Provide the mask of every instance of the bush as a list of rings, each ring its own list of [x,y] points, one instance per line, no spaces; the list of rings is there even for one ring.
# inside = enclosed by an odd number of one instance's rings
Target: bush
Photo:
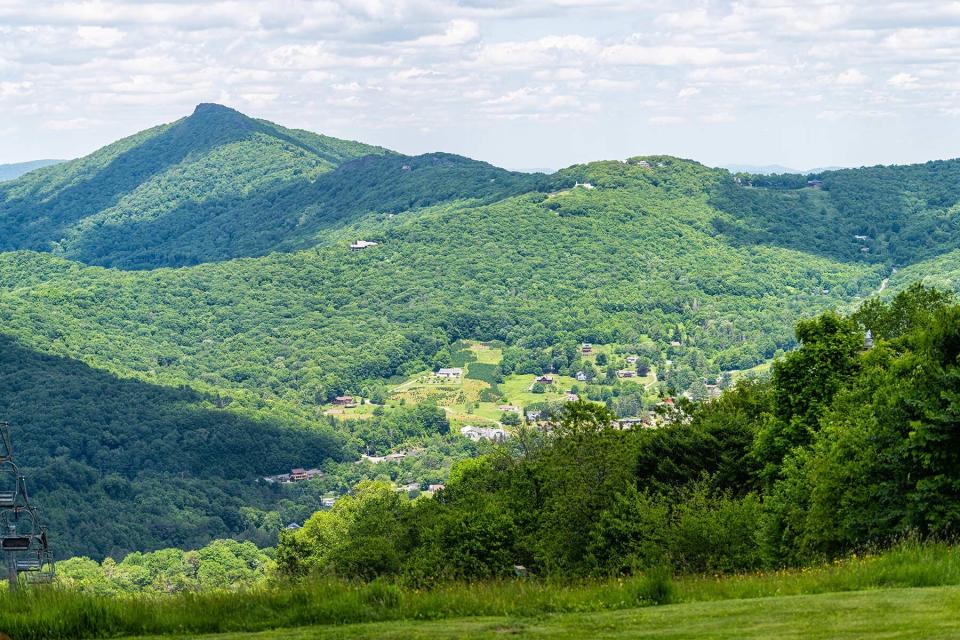
[[[675,601],[675,588],[670,569],[662,566],[648,570],[640,577],[630,583],[633,602],[640,606],[669,604]]]

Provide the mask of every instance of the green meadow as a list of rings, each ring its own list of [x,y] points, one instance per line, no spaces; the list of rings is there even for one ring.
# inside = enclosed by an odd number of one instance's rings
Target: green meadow
[[[804,569],[734,575],[671,576],[655,571],[635,577],[557,583],[534,578],[465,584],[455,583],[420,589],[379,581],[365,584],[329,581],[306,581],[235,592],[182,593],[174,595],[105,597],[58,589],[36,589],[20,595],[0,594],[0,628],[17,640],[126,637],[213,638],[445,638],[514,636],[536,638],[626,637],[791,638],[950,637],[960,630],[960,548],[942,544],[906,542],[887,552],[857,556]]]
[[[565,614],[535,618],[489,617],[423,622],[412,621],[347,625],[340,627],[319,626],[254,633],[234,633],[209,636],[209,640],[445,640],[459,638],[495,639],[503,638],[624,640],[630,638],[744,640],[776,638],[783,640],[848,639],[920,639],[957,637],[960,632],[960,587],[896,589],[836,594],[774,597],[760,601],[753,599],[685,604],[607,612]]]

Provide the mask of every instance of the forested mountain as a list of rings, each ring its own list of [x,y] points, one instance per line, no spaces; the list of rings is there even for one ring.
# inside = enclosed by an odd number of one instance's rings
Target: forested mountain
[[[288,129],[253,119],[220,105],[202,104],[187,118],[126,138],[85,158],[75,160],[0,187],[0,250],[25,249],[47,251],[90,264],[133,269],[188,265],[312,246],[321,241],[321,231],[373,211],[394,213],[453,199],[491,200],[535,189],[549,182],[544,177],[510,172],[447,153],[411,158],[366,145]]]
[[[26,464],[34,470],[37,500],[45,504],[70,553],[104,554],[173,545],[198,545],[215,536],[258,535],[240,515],[242,505],[273,511],[284,496],[254,485],[256,476],[357,456],[351,430],[322,416],[322,405],[342,393],[360,394],[385,382],[449,363],[451,345],[459,339],[498,340],[539,362],[547,349],[584,343],[646,345],[692,382],[761,364],[795,345],[795,321],[829,308],[847,308],[876,291],[896,266],[895,284],[921,259],[942,260],[956,247],[960,162],[826,172],[819,176],[737,176],[687,160],[659,156],[576,165],[550,175],[509,172],[478,161],[442,153],[414,157],[257,121],[219,105],[200,105],[193,115],[119,141],[89,156],[43,169],[0,186],[0,417],[11,420]],[[348,249],[358,238],[378,243],[359,252]]]
[[[0,165],[0,182],[12,180],[37,169],[63,162],[63,160],[45,159],[40,160]]]
[[[265,475],[299,465],[303,460],[320,462],[343,457],[343,438],[326,425],[311,424],[288,415],[279,418],[268,411],[240,413],[223,408],[223,400],[185,387],[166,387],[120,378],[67,358],[45,355],[23,348],[6,336],[0,337],[0,402],[4,419],[12,421],[15,451],[61,550],[98,557],[152,547],[164,541],[187,547],[203,544],[211,535],[234,536],[249,528],[239,517],[244,505],[274,510],[279,496],[250,482],[251,475]]]
[[[859,261],[896,266],[903,266],[960,247],[960,160],[948,160],[908,166],[883,166],[826,172],[816,175],[743,176],[740,181],[721,181],[711,195],[711,204],[735,218],[734,224],[718,219],[716,228],[733,242],[746,245],[767,244],[788,247],[844,261]],[[818,182],[819,188],[806,188],[809,181]]]
[[[53,166],[0,187],[0,250],[24,248],[58,253],[88,262],[136,266],[203,261],[206,257],[174,246],[167,255],[154,248],[173,236],[182,236],[187,248],[199,243],[219,248],[209,259],[242,254],[242,249],[234,248],[230,237],[238,231],[216,227],[215,220],[225,211],[234,211],[233,224],[244,225],[253,214],[238,215],[233,204],[245,195],[257,193],[270,197],[291,183],[309,184],[314,178],[349,160],[385,150],[257,121],[220,105],[200,104],[190,117],[154,128],[116,142],[87,157]],[[260,251],[271,249],[269,237],[253,243]],[[191,241],[191,235],[214,234]]]

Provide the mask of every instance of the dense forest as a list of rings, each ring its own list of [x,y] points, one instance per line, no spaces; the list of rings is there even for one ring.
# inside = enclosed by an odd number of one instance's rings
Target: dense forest
[[[117,377],[72,360],[23,349],[7,338],[0,338],[0,400],[5,418],[13,422],[14,447],[47,524],[54,533],[58,550],[65,555],[83,555],[98,559],[172,545],[185,548],[199,547],[213,538],[232,536],[266,546],[275,544],[278,529],[292,522],[301,522],[320,507],[325,496],[345,493],[364,477],[423,485],[444,480],[452,460],[476,455],[475,445],[449,436],[449,425],[440,410],[425,404],[356,423],[306,420],[292,413],[231,409],[224,397],[209,396],[186,387],[166,387]],[[412,461],[375,467],[354,463],[361,452],[386,453],[399,444],[417,441],[431,450]],[[295,487],[263,482],[261,478],[287,472],[295,466],[323,466],[325,477]]]
[[[877,290],[902,291],[918,278],[955,288],[958,161],[828,172],[818,176],[737,176],[687,160],[658,156],[576,165],[549,175],[512,172],[443,152],[414,157],[256,120],[220,105],[200,105],[191,116],[126,138],[81,159],[42,168],[0,186],[0,417],[13,422],[17,446],[62,550],[98,559],[168,546],[198,547],[219,536],[274,544],[279,526],[306,519],[329,493],[342,494],[364,478],[423,486],[444,480],[452,464],[481,450],[449,430],[435,407],[406,407],[353,423],[324,416],[323,406],[340,394],[381,396],[389,386],[425,371],[454,364],[458,340],[494,341],[503,346],[504,363],[478,375],[491,381],[508,374],[574,373],[583,363],[571,356],[580,343],[631,345],[672,392],[702,396],[705,381],[727,381],[796,347],[795,324],[830,308],[846,313]],[[624,414],[653,401],[638,387],[625,394],[610,367],[589,373],[611,379],[584,394]],[[264,485],[256,479],[295,467],[324,467],[325,479],[293,488]],[[401,446],[424,448],[430,454],[380,467],[354,463],[361,453],[382,454]],[[348,247],[359,239],[377,243],[359,252]],[[559,415],[559,407],[543,404],[545,416]]]
[[[893,542],[905,536],[940,537],[953,535],[960,521],[955,423],[960,376],[960,309],[951,295],[917,285],[907,289],[888,302],[873,300],[846,317],[830,312],[797,324],[799,347],[775,362],[769,381],[745,381],[713,403],[684,406],[673,414],[670,427],[652,430],[621,430],[604,407],[583,402],[570,404],[552,432],[527,431],[497,451],[456,465],[445,488],[431,500],[408,501],[383,484],[365,483],[329,511],[318,512],[298,531],[283,532],[277,554],[278,568],[289,577],[320,573],[367,579],[388,575],[418,585],[440,580],[489,578],[513,574],[518,564],[537,574],[561,576],[627,574],[665,566],[680,572],[731,572],[809,563]]]

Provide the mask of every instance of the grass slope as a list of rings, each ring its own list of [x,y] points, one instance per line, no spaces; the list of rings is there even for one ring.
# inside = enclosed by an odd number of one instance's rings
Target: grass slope
[[[519,580],[440,585],[431,589],[402,588],[382,581],[367,584],[336,582],[285,583],[248,591],[183,593],[162,596],[100,596],[66,590],[32,590],[14,597],[0,591],[0,628],[19,640],[164,634],[176,637],[219,633],[228,638],[265,637],[370,637],[404,631],[415,637],[457,637],[456,632],[499,628],[556,634],[560,637],[577,637],[588,630],[635,634],[642,632],[716,633],[707,637],[729,637],[743,627],[758,636],[773,631],[799,634],[818,631],[828,638],[848,626],[858,638],[876,630],[922,632],[935,637],[960,604],[960,551],[946,545],[905,543],[890,551],[799,570],[729,576],[687,576],[671,581],[662,574],[572,583]],[[905,625],[888,616],[875,616],[873,607],[886,607],[899,602],[894,612]]]
[[[315,627],[263,632],[202,636],[209,640],[441,640],[465,638],[598,639],[617,640],[631,638],[740,640],[777,638],[781,640],[852,639],[894,638],[903,640],[956,637],[960,632],[960,587],[893,589],[859,592],[681,604],[610,612],[555,615],[541,618],[487,617],[424,622],[409,621],[350,625],[339,627]]]

